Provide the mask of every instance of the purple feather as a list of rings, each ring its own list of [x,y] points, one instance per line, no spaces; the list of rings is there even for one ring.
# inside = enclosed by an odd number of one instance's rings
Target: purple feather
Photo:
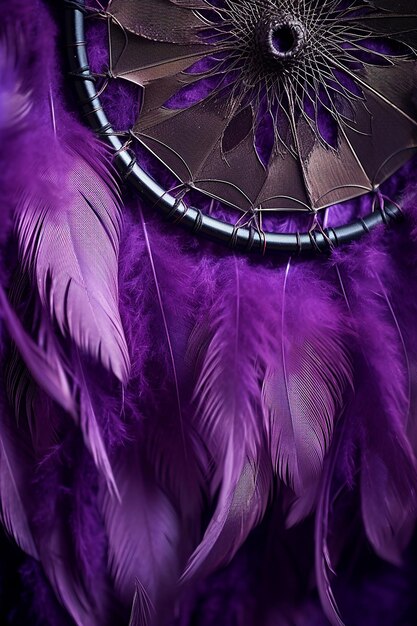
[[[7,452],[8,465],[13,471],[15,489],[12,492],[10,484],[5,496],[13,495],[14,503],[6,498],[6,503],[13,504],[13,511],[9,509],[15,516],[8,518],[13,525],[10,531],[14,534],[22,530],[26,533],[20,539],[19,544],[31,554],[38,557],[56,595],[78,626],[96,626],[97,622],[89,607],[88,598],[71,556],[72,543],[69,537],[69,527],[68,520],[61,507],[64,492],[52,489],[61,478],[60,465],[55,462],[59,455],[58,450],[52,451],[44,458],[42,468],[38,464],[38,458],[32,447],[30,433],[22,426],[18,429],[3,411],[1,432],[2,450]],[[5,468],[2,457],[0,467],[2,481],[10,477],[3,474]],[[43,495],[39,499],[39,488],[41,484],[41,489],[51,489],[47,496]],[[28,518],[22,517],[20,502]],[[40,505],[43,499],[47,504],[44,509]]]
[[[24,448],[20,440],[12,442],[12,437],[19,437],[19,434],[15,435],[12,430],[6,426],[3,411],[1,428],[0,449],[0,518],[6,530],[22,550],[34,558],[39,558],[28,517],[27,509],[22,498],[22,490],[26,489],[25,476],[22,466],[21,458],[15,452],[16,448]]]
[[[70,413],[75,415],[75,406],[70,385],[68,373],[65,369],[53,339],[42,349],[37,345],[25,330],[10,305],[1,285],[0,288],[0,313],[8,331],[34,380],[57,402]]]
[[[160,225],[152,220],[140,220],[139,227],[135,231],[133,219],[125,230],[127,238],[125,249],[129,255],[121,258],[121,277],[127,287],[124,305],[130,313],[130,325],[125,327],[132,346],[132,376],[125,395],[126,412],[134,421],[134,436],[139,430],[146,443],[144,452],[153,468],[158,481],[175,504],[177,514],[180,516],[191,550],[200,538],[200,529],[196,521],[201,515],[203,493],[205,486],[203,468],[207,465],[204,445],[191,423],[188,378],[185,355],[193,311],[193,287],[198,281],[199,265],[183,256],[178,248],[175,237],[168,240],[160,230]],[[178,301],[178,293],[187,293],[191,296],[182,298],[181,307]],[[143,285],[143,289],[129,288],[132,283],[136,287],[138,280]],[[144,371],[151,372],[150,377],[143,376]]]
[[[298,496],[312,486],[320,476],[324,456],[331,442],[334,422],[342,408],[344,391],[351,382],[352,368],[348,350],[344,319],[340,308],[334,303],[317,279],[314,284],[314,292],[310,293],[306,278],[300,278],[300,270],[291,272],[289,263],[284,279],[283,295],[281,303],[281,320],[274,336],[275,351],[271,354],[273,361],[267,361],[263,389],[265,403],[270,416],[271,428],[271,441],[273,462],[281,479],[292,487]]]
[[[216,510],[201,543],[193,553],[182,576],[182,582],[187,583],[197,576],[203,576],[230,562],[240,546],[244,543],[250,532],[261,520],[265,512],[270,497],[272,482],[272,471],[269,459],[265,456],[256,463],[247,461],[235,483],[230,486],[227,481],[229,477],[225,475],[222,489],[225,493],[220,493]]]
[[[122,382],[127,380],[129,365],[128,351],[118,309],[118,289],[117,266],[121,220],[119,201],[116,188],[103,158],[96,146],[87,153],[81,142],[72,140],[70,144],[54,147],[57,167],[38,166],[38,179],[34,188],[28,187],[21,194],[18,209],[19,216],[18,227],[19,243],[22,260],[38,289],[44,309],[50,312],[64,335],[71,337],[79,348],[98,360]]]
[[[77,626],[97,626],[97,620],[91,609],[90,603],[80,577],[74,568],[70,565],[71,557],[66,536],[67,530],[62,522],[57,522],[51,527],[49,535],[45,535],[39,543],[42,565],[49,580],[58,598],[71,616]]]
[[[417,479],[415,460],[406,432],[409,409],[407,360],[405,356],[403,342],[385,290],[381,286],[384,282],[389,284],[390,274],[389,261],[383,252],[374,251],[368,243],[360,249],[354,259],[349,258],[349,279],[342,259],[338,260],[337,270],[340,277],[341,285],[358,339],[356,373],[356,399],[349,411],[350,418],[355,425],[361,452],[361,470],[360,479],[363,520],[368,537],[377,553],[384,558],[397,563],[406,542],[405,526],[414,524],[417,508],[415,483]]]
[[[79,393],[79,416],[75,419],[79,425],[84,437],[85,444],[91,454],[95,464],[104,477],[111,494],[117,498],[120,498],[118,488],[116,484],[111,465],[103,439],[96,413],[96,409],[91,394],[92,383],[88,379],[84,371],[84,367],[77,350],[77,354],[74,360],[75,373],[75,377],[78,383]]]
[[[318,586],[323,606],[330,621],[338,626],[342,623],[330,581],[332,566],[327,540],[332,519],[330,514],[334,506],[335,475],[337,467],[345,486],[351,487],[356,483],[360,492],[362,521],[368,538],[377,554],[392,562],[400,564],[403,551],[409,541],[416,518],[416,482],[417,478],[415,458],[406,434],[407,417],[411,408],[407,394],[408,358],[404,350],[404,339],[387,292],[391,276],[390,265],[382,250],[375,247],[371,241],[357,249],[355,255],[336,254],[335,270],[339,280],[341,293],[350,316],[350,326],[357,340],[350,346],[355,363],[354,394],[346,409],[337,445],[333,445],[321,485],[316,520],[316,567]]]
[[[101,590],[102,578],[99,572],[103,562],[99,557],[100,565],[92,589],[85,569],[85,554],[81,560],[80,546],[92,530],[88,527],[86,507],[83,512],[84,523],[74,537],[74,513],[79,506],[78,500],[83,481],[92,484],[97,482],[96,471],[90,472],[86,471],[85,459],[89,457],[79,444],[81,439],[67,434],[66,438],[42,452],[38,451],[34,459],[27,458],[24,467],[27,487],[25,505],[30,514],[34,536],[42,568],[55,595],[64,608],[66,613],[77,626],[96,626],[103,622],[103,608],[108,606],[108,593],[102,595],[99,607],[94,596]],[[100,549],[99,544],[101,537],[96,524],[94,535],[89,537],[90,545],[94,545],[94,551],[89,556],[91,570],[96,566]],[[72,476],[68,476],[68,468],[76,466]]]
[[[30,112],[31,106],[30,92],[23,84],[22,75],[23,73],[21,65],[22,60],[19,51],[20,47],[25,43],[20,33],[18,35],[11,27],[0,34],[0,74],[2,78],[0,89],[0,136],[3,140],[5,135],[10,138],[13,132],[20,126]]]
[[[123,603],[130,604],[134,596],[138,584],[142,590],[142,600],[137,598],[136,602],[141,602],[145,611],[144,598],[154,606],[160,616],[168,612],[174,597],[174,593],[179,575],[180,534],[178,517],[172,505],[152,476],[152,471],[140,457],[140,449],[135,445],[131,445],[120,453],[118,460],[115,464],[115,474],[117,482],[121,485],[119,501],[111,497],[107,489],[101,495],[101,507],[109,544],[109,568],[117,595]]]
[[[18,208],[18,230],[20,250],[23,265],[38,290],[42,307],[41,328],[50,325],[50,319],[58,325],[64,339],[71,338],[75,345],[73,363],[67,368],[72,374],[78,395],[77,411],[72,410],[72,415],[82,430],[85,442],[97,466],[107,480],[110,489],[117,497],[117,491],[108,456],[90,395],[78,349],[98,360],[123,383],[127,380],[129,365],[128,351],[118,308],[118,250],[121,222],[120,210],[116,187],[103,156],[96,146],[88,156],[79,139],[58,145],[57,139],[52,137],[53,145],[61,168],[38,166],[38,180],[21,192]],[[52,349],[48,347],[49,363],[54,364]],[[57,363],[57,373],[63,368]]]
[[[205,572],[230,560],[250,531],[261,518],[268,502],[272,473],[265,468],[265,456],[267,447],[266,424],[260,393],[260,371],[262,360],[260,349],[265,340],[256,321],[262,296],[261,280],[249,273],[245,274],[246,263],[239,259],[223,260],[219,273],[218,295],[195,328],[190,338],[189,359],[194,365],[197,377],[194,395],[196,403],[195,416],[197,428],[213,459],[214,468],[211,483],[212,494],[219,488],[217,506],[202,542],[192,556],[182,579],[189,580],[201,569]]]
[[[328,619],[333,626],[344,626],[333,591],[331,581],[331,576],[333,572],[331,558],[328,543],[329,520],[331,505],[331,495],[332,483],[341,448],[341,442],[342,438],[346,433],[346,417],[345,417],[325,463],[317,499],[317,507],[315,523],[315,567],[318,591],[320,596],[322,607]]]
[[[32,107],[31,90],[24,71],[26,58],[22,53],[22,48],[27,44],[21,32],[12,21],[2,20],[0,31],[0,141],[3,153],[7,155],[8,159],[3,159],[0,170],[0,189],[2,200],[1,214],[2,226],[1,240],[4,240],[10,226],[8,222],[12,215],[13,203],[12,198],[16,188],[16,178],[15,161],[21,156],[21,151],[29,148],[26,133],[30,125],[29,116]]]

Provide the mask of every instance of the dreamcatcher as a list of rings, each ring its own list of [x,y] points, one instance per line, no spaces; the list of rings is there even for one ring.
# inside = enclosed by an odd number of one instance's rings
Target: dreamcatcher
[[[415,154],[417,147],[417,13],[412,0],[112,0],[105,5],[95,0],[15,0],[4,12],[0,33],[0,183],[3,206],[0,245],[0,312],[4,329],[1,345],[0,521],[16,547],[12,593],[9,562],[0,567],[0,621],[14,625],[143,626],[413,626],[417,615],[414,584],[417,568],[413,537],[417,515],[416,406],[417,330],[417,234]]]
[[[416,114],[414,100],[415,29],[411,6],[390,7],[378,2],[287,3],[265,2],[206,2],[134,3],[115,0],[99,15],[109,21],[109,76],[129,81],[141,87],[137,118],[128,133],[129,141],[143,146],[176,176],[171,189],[164,190],[154,181],[149,179],[137,164],[125,157],[120,162],[127,176],[175,221],[184,221],[189,227],[237,247],[297,250],[327,247],[356,237],[381,221],[398,217],[398,206],[386,205],[379,191],[380,185],[416,152]],[[68,20],[72,21],[70,40],[77,45],[75,54],[70,54],[87,117],[99,133],[105,135],[118,153],[127,146],[117,141],[99,104],[83,44],[84,38],[84,7],[76,4]],[[374,214],[347,227],[326,231],[326,218],[318,217],[327,207],[366,193],[375,193]],[[219,221],[191,207],[186,198],[190,191],[197,189],[241,213]],[[272,215],[290,216],[302,212],[311,215],[307,234],[276,234],[280,224]]]

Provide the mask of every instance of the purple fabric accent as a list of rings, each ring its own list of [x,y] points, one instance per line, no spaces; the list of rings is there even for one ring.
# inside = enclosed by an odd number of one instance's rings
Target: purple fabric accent
[[[194,84],[181,88],[174,96],[164,103],[164,106],[169,109],[180,109],[187,108],[204,100],[216,89],[218,89],[223,79],[222,74],[216,74],[207,78],[203,78],[199,80]]]
[[[255,132],[255,146],[258,157],[265,168],[267,167],[274,147],[274,125],[273,114],[267,108],[265,97],[261,102],[259,109]]]

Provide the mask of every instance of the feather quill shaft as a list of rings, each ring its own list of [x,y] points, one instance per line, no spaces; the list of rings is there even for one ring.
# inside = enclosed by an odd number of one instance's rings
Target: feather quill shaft
[[[164,330],[168,348],[175,388],[175,393],[180,429],[183,442],[184,452],[186,447],[184,435],[184,428],[181,401],[178,378],[177,370],[173,347],[170,335],[169,327],[164,305],[155,262],[148,231],[142,210],[140,210],[141,223],[145,240],[146,248],[148,255],[157,296],[158,303],[161,314]]]
[[[155,609],[145,589],[138,579],[136,582],[136,589],[132,605],[131,613],[129,622],[129,626],[147,626],[150,624],[155,613]]]

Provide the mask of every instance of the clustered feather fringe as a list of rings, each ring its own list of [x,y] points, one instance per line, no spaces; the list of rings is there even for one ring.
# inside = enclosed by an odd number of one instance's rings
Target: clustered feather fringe
[[[380,558],[400,566],[416,519],[416,433],[415,368],[417,363],[415,250],[417,229],[412,223],[415,197],[406,197],[408,225],[388,236],[381,231],[325,260],[260,263],[195,244],[179,232],[171,233],[137,203],[124,213],[109,159],[97,141],[65,110],[59,84],[45,76],[34,82],[29,76],[53,54],[53,37],[39,41],[40,57],[33,61],[27,42],[36,24],[51,32],[51,18],[38,2],[30,9],[21,1],[9,13],[20,16],[26,44],[18,54],[9,25],[0,39],[1,66],[8,77],[0,86],[0,143],[17,167],[23,153],[30,177],[16,170],[16,185],[10,184],[11,170],[1,175],[3,208],[1,314],[5,332],[2,355],[2,413],[0,423],[0,517],[5,529],[28,558],[20,574],[32,591],[32,610],[39,624],[91,626],[126,624],[133,626],[211,624],[325,624],[312,591],[300,599],[293,591],[304,583],[290,583],[293,595],[283,592],[297,567],[297,556],[288,560],[284,549],[303,532],[309,537],[305,554],[315,550],[315,582],[324,612],[332,624],[344,623],[337,599],[344,598],[340,583],[334,588],[334,577],[354,536],[362,536]],[[13,268],[5,262],[17,243],[18,254]],[[50,60],[45,74],[53,77],[56,70]],[[3,104],[15,100],[12,113]]]

